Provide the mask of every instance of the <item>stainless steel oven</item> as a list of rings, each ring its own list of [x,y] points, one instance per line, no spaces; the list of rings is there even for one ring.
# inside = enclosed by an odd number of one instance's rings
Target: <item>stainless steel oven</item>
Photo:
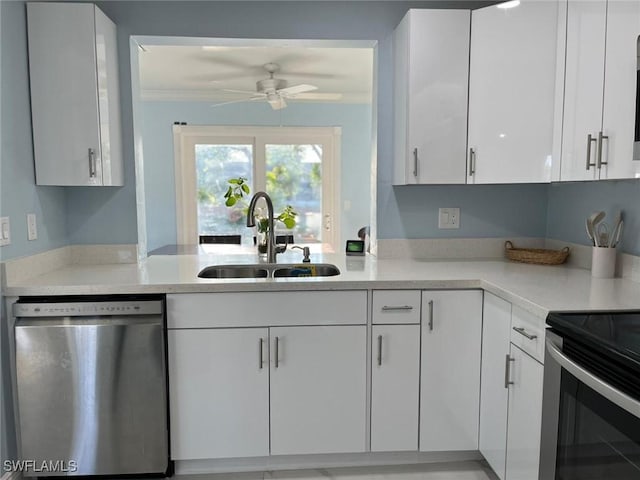
[[[546,340],[545,372],[540,480],[589,480],[593,479],[622,480],[640,479],[640,312],[599,313],[551,313],[547,319],[548,329]]]

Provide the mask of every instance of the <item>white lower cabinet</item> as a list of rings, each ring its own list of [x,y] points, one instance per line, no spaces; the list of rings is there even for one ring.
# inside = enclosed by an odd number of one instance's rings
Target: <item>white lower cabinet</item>
[[[366,429],[366,325],[353,326],[310,326],[270,328],[271,347],[271,455],[326,453],[365,452]]]
[[[543,374],[543,365],[512,344],[511,349],[509,400],[506,467],[506,480],[538,480],[539,472],[542,408]]]
[[[269,401],[268,328],[249,328],[245,329],[189,329],[168,331],[168,356],[170,395],[171,457],[175,460],[185,460],[261,456],[269,455]]]
[[[523,337],[532,344],[521,344],[533,354],[537,353],[536,340],[543,340],[544,320],[538,319],[539,326],[533,324],[535,318],[521,309],[485,291],[482,348],[482,374],[480,424],[480,451],[500,480],[538,480],[539,472],[543,383],[543,364],[515,345]],[[524,337],[524,333],[534,338]]]
[[[375,452],[388,451],[416,451],[418,447],[419,373],[420,353],[420,325],[374,325],[372,332],[371,424],[371,450]]]
[[[494,471],[501,480],[505,480],[506,445],[508,402],[508,389],[505,383],[505,365],[509,355],[511,315],[511,303],[485,291],[484,298],[482,342],[482,365],[481,378],[479,450]]]
[[[422,329],[420,427],[420,451],[445,451],[478,450],[481,342],[482,320],[482,290],[463,291],[424,291],[422,298]]]

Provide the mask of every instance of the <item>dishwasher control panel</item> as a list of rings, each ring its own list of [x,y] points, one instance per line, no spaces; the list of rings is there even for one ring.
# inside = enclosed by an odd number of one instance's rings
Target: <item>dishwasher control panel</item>
[[[60,303],[14,303],[13,310],[14,317],[37,317],[70,316],[131,315],[147,315],[162,314],[163,310],[161,301],[124,301],[120,302],[82,302]]]

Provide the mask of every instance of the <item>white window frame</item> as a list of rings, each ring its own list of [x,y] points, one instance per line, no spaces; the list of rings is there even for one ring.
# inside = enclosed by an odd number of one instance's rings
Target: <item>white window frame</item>
[[[195,155],[195,145],[204,143],[221,144],[252,144],[254,155],[254,184],[253,193],[265,189],[265,144],[318,144],[323,146],[322,171],[322,180],[323,244],[327,244],[335,251],[339,251],[340,231],[340,208],[341,166],[340,162],[341,136],[341,127],[272,127],[226,126],[203,126],[173,125],[174,147],[176,208],[177,244],[198,244]]]

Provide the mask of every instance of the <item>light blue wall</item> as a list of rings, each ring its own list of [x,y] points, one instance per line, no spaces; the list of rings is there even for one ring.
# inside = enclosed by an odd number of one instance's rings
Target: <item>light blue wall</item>
[[[148,249],[152,250],[161,246],[176,243],[174,164],[172,129],[174,121],[186,122],[190,125],[317,126],[338,126],[342,127],[341,158],[341,201],[350,200],[352,206],[350,211],[342,212],[341,230],[344,238],[355,238],[358,229],[369,223],[370,185],[368,174],[371,163],[371,105],[291,103],[285,110],[275,111],[266,103],[240,103],[211,108],[211,102],[148,102],[142,102],[142,130],[144,154],[146,216]]]
[[[66,218],[65,189],[60,187],[35,187],[30,109],[26,27],[26,11],[24,1],[0,2],[1,32],[0,70],[1,74],[1,123],[0,176],[0,216],[9,216],[11,224],[11,245],[0,247],[0,258],[7,259],[31,254],[66,245]],[[26,213],[35,213],[37,217],[38,239],[34,241],[27,241]]]
[[[476,8],[490,2],[468,1],[420,2],[387,1],[365,2],[246,2],[104,1],[97,4],[118,25],[118,35],[124,142],[127,185],[107,200],[102,193],[74,191],[68,203],[70,232],[78,232],[70,237],[72,241],[92,243],[128,240],[136,221],[133,176],[133,148],[129,35],[191,36],[236,38],[378,40],[378,141],[379,175],[378,191],[381,199],[390,199],[391,158],[392,154],[392,60],[391,37],[394,28],[410,7],[455,8]],[[378,212],[378,224],[384,225],[383,213],[398,216],[403,205],[392,200],[388,205],[380,205]],[[383,227],[381,234],[387,237],[400,237],[402,230],[391,231]],[[87,204],[93,204],[94,210],[79,211]],[[130,229],[123,234],[119,229]]]
[[[544,237],[546,232],[547,184],[524,185],[401,186],[383,191],[387,198],[378,197],[379,211],[378,237],[383,239],[392,238],[500,237],[512,237],[521,236]],[[457,207],[461,209],[459,230],[438,230],[438,211],[439,207]],[[402,214],[396,214],[401,209]]]
[[[635,255],[640,255],[640,180],[585,182],[554,184],[549,187],[547,219],[547,237],[586,245],[590,245],[585,228],[585,220],[592,212],[601,210],[606,212],[605,222],[611,219],[617,210],[622,210],[625,226],[621,242],[619,247],[621,251]]]

